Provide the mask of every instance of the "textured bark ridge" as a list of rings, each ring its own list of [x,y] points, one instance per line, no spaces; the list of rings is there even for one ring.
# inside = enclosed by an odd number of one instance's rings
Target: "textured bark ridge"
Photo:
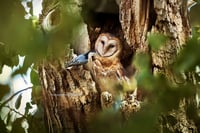
[[[120,21],[124,35],[125,38],[130,47],[135,50],[140,51],[147,51],[146,39],[147,31],[149,26],[149,22],[150,4],[150,0],[121,0],[120,7]]]
[[[89,71],[85,70],[81,67],[77,67],[69,70],[65,70],[61,68],[59,69],[51,64],[45,64],[39,68],[40,75],[43,87],[43,101],[46,119],[49,130],[49,132],[86,132],[88,124],[92,117],[98,112],[100,107],[97,89],[96,88],[95,83],[92,78]]]
[[[163,0],[165,1],[154,0],[154,8],[157,15],[155,23],[152,28],[151,31],[153,33],[160,33],[166,35],[169,39],[169,41],[157,52],[153,51],[152,54],[152,61],[154,68],[153,72],[155,73],[158,71],[163,70],[165,74],[169,74],[169,78],[171,76],[170,72],[165,69],[169,64],[172,64],[175,58],[176,57],[188,38],[191,36],[191,32],[188,18],[187,9],[187,1],[183,1]]]
[[[165,75],[171,83],[176,84],[182,84],[187,80],[191,80],[190,77],[177,77],[173,72],[170,67],[170,66],[174,61],[174,60],[178,55],[180,51],[183,47],[185,44],[186,40],[190,37],[191,37],[191,28],[189,24],[187,4],[187,1],[177,0],[176,1],[172,0],[164,0],[162,1],[158,0],[154,0],[154,8],[156,15],[155,24],[152,26],[151,33],[157,33],[162,34],[168,37],[168,41],[157,51],[151,51],[152,59],[152,68],[154,75],[161,73]],[[189,119],[187,115],[187,108],[192,104],[190,103],[194,104],[194,101],[190,99],[185,99],[181,100],[179,105],[179,109],[171,111],[167,115],[163,116],[161,124],[161,132],[167,130],[171,132],[192,133],[196,133],[197,129],[193,121],[194,120]],[[172,119],[177,122],[174,124],[169,120]]]

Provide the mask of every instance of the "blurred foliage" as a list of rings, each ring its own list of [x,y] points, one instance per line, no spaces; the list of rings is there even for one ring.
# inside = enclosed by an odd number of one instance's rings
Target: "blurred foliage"
[[[150,34],[148,38],[148,42],[150,45],[152,50],[154,51],[158,51],[162,45],[164,45],[167,41],[167,37],[163,35],[159,34]]]
[[[47,133],[47,129],[44,122],[45,121],[44,119],[44,115],[43,117],[44,112],[43,108],[40,103],[39,105],[38,103],[38,108],[34,115],[29,114],[27,117],[27,121],[29,124],[28,132],[35,133],[41,133],[39,132],[43,133]]]
[[[9,93],[9,87],[6,85],[0,85],[0,100],[2,100],[2,99],[5,95]]]
[[[68,7],[60,7],[62,19],[60,23],[61,23],[57,29],[51,32],[41,32],[41,30],[34,27],[31,20],[24,19],[25,11],[19,0],[2,0],[0,4],[0,19],[1,17],[0,26],[1,31],[0,36],[0,51],[1,49],[0,58],[0,69],[4,65],[13,66],[18,64],[18,55],[26,55],[25,62],[23,67],[28,68],[32,63],[36,63],[41,60],[45,58],[58,58],[64,56],[65,52],[63,48],[72,41],[73,36],[73,32],[75,32],[76,28],[80,23],[80,17],[75,14],[72,14],[69,10],[70,6]],[[35,19],[33,16],[32,18],[35,23]]]
[[[193,0],[199,4],[200,2],[200,0]]]
[[[187,44],[181,52],[175,64],[175,67],[176,71],[182,72],[186,71],[190,72],[188,71],[195,71],[196,66],[199,66],[200,64],[200,51],[199,53],[200,47],[200,38],[199,40],[200,34],[199,30],[200,28],[198,27],[194,27],[193,30],[193,37],[187,41]]]
[[[72,0],[67,1],[65,0],[60,1],[61,5],[59,9],[61,14],[60,25],[54,31],[41,31],[38,26],[39,22],[33,15],[30,20],[24,19],[25,11],[20,2],[20,0],[1,0],[0,3],[0,52],[0,73],[1,73],[3,65],[7,65],[13,67],[19,63],[18,55],[26,56],[23,66],[14,73],[13,75],[26,72],[28,67],[34,64],[33,70],[31,73],[31,80],[33,84],[32,95],[32,103],[38,105],[38,109],[34,114],[30,114],[28,110],[32,109],[31,103],[27,103],[25,109],[25,113],[22,114],[11,123],[14,110],[10,109],[5,119],[0,119],[0,132],[4,133],[8,132],[7,125],[12,125],[11,132],[25,132],[22,124],[25,120],[29,125],[28,132],[47,132],[45,126],[43,115],[44,111],[40,102],[41,98],[41,88],[37,71],[35,71],[38,63],[44,59],[52,59],[63,58],[66,54],[65,48],[76,38],[76,34],[81,20],[77,11],[80,11],[79,7],[74,7]],[[146,91],[149,95],[148,100],[152,102],[145,103],[147,102],[142,103],[142,110],[136,113],[127,121],[123,120],[120,114],[113,111],[102,112],[91,126],[91,132],[115,132],[135,132],[139,133],[152,132],[157,132],[159,125],[159,119],[161,114],[178,107],[181,98],[193,96],[197,91],[198,97],[200,93],[198,85],[195,85],[190,82],[180,85],[174,86],[168,81],[164,75],[153,76],[151,72],[150,56],[147,54],[140,54],[135,56],[133,64],[138,71],[136,77],[138,86]],[[200,42],[200,27],[193,28],[193,37],[187,41],[187,45],[183,49],[172,67],[175,73],[190,72],[196,72],[196,67],[200,65]],[[156,34],[151,34],[148,39],[150,45],[153,51],[157,51],[161,46],[165,44],[168,38],[162,35]],[[199,25],[199,19],[197,11],[200,9],[198,4],[197,6],[191,9],[191,20],[193,25]],[[190,118],[195,118],[195,122],[200,123],[200,113],[199,108],[191,107],[192,109],[187,111],[190,115],[193,114]],[[0,99],[2,100],[10,90],[7,85],[0,85]],[[21,103],[21,95],[19,95],[15,104],[15,108],[18,109]],[[54,0],[51,1],[45,0],[47,5],[52,2],[53,4],[58,3]],[[200,82],[199,73],[195,73],[198,84]],[[32,13],[32,8],[30,3],[29,5]]]
[[[2,119],[0,119],[0,128],[2,133],[7,133],[9,131],[6,129],[6,125]]]
[[[0,132],[25,132],[24,127],[22,127],[22,123],[27,122],[29,125],[28,132],[46,132],[44,120],[43,115],[43,111],[41,105],[41,88],[37,71],[37,66],[41,61],[46,60],[54,60],[59,58],[64,60],[66,53],[65,48],[69,46],[77,36],[73,33],[77,33],[77,31],[81,22],[80,16],[77,12],[78,8],[76,9],[72,9],[71,1],[60,1],[59,4],[57,0],[47,1],[44,0],[43,7],[43,12],[44,18],[39,19],[35,16],[33,16],[33,6],[31,1],[26,4],[30,9],[30,19],[25,19],[25,15],[27,15],[27,13],[22,5],[20,0],[1,0],[0,3],[0,45],[0,74],[4,65],[11,66],[9,67],[17,66],[19,62],[19,56],[25,56],[24,64],[11,75],[14,76],[17,74],[25,74],[30,66],[32,66],[31,79],[32,84],[33,82],[32,95],[32,102],[26,104],[25,110],[25,114],[20,114],[17,109],[20,107],[22,100],[22,94],[18,95],[17,99],[14,103],[14,108],[7,106],[8,110],[10,110],[5,118],[0,118]],[[58,23],[59,24],[56,28],[51,31],[42,30],[39,21],[43,21],[49,11],[52,9],[57,2],[59,5],[59,11],[52,15],[50,19],[56,19],[56,21],[52,21],[52,24]],[[0,99],[3,100],[2,98],[9,99],[6,95],[11,91],[8,85],[0,85]],[[37,104],[38,109],[34,114],[30,114],[30,110],[32,109],[32,104]],[[3,109],[8,101],[0,101],[0,110],[4,110]],[[58,15],[60,17],[57,19]]]
[[[190,10],[189,15],[190,21],[192,26],[195,26],[200,25],[200,18],[198,12],[200,12],[200,0],[196,0],[197,4],[193,6]]]
[[[25,131],[23,127],[21,126],[23,121],[24,121],[24,118],[22,117],[20,118],[18,118],[13,122],[13,126],[11,127],[13,127],[11,131],[11,133],[25,133]]]

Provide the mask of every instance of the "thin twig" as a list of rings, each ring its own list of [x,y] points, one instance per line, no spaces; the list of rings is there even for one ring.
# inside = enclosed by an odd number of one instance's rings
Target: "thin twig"
[[[23,117],[27,117],[21,113],[17,111],[13,108],[12,108],[9,106],[3,106],[6,107],[17,114],[18,114]]]
[[[25,84],[28,85],[28,81],[25,79],[27,79],[24,74],[21,74],[21,76]]]
[[[29,89],[32,89],[32,87],[28,87],[26,88],[21,90],[15,93],[9,98],[2,103],[0,105],[0,109],[7,103],[14,97],[20,93]]]

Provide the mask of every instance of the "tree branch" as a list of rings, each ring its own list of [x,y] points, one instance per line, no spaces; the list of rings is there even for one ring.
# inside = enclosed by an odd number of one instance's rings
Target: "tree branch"
[[[21,116],[26,118],[26,116],[21,113],[17,111],[13,108],[12,108],[9,106],[3,106],[6,107],[17,114],[19,114]]]
[[[26,88],[21,90],[15,93],[9,98],[2,103],[0,105],[0,109],[7,103],[14,97],[20,93],[29,89],[32,89],[32,87],[28,87]]]

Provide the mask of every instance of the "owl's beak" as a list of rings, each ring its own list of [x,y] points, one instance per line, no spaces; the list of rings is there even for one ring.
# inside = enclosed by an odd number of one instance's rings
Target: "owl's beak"
[[[107,47],[103,47],[103,54],[102,52],[103,55],[107,52],[108,48]]]

